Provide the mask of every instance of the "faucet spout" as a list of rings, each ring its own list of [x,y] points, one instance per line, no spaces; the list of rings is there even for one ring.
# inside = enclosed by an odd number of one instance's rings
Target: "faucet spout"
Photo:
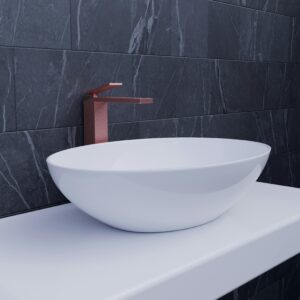
[[[98,99],[99,102],[112,103],[120,103],[137,104],[151,104],[153,103],[153,99],[151,98],[144,98],[126,97],[102,97]]]
[[[122,86],[122,83],[108,83],[92,90],[87,93],[87,97],[84,101],[84,142],[86,145],[89,144],[108,142],[109,139],[108,134],[108,103],[116,103],[139,104],[153,104],[153,98],[125,97],[106,97],[101,96],[102,93],[109,90]]]

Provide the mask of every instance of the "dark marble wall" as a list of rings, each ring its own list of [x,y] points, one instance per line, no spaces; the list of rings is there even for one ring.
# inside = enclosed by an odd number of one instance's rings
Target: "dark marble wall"
[[[219,299],[220,300],[299,300],[300,292],[300,256],[297,255],[269,271],[254,279],[232,292]]]
[[[178,136],[209,136],[247,139],[265,142],[273,147],[271,158],[260,180],[280,184],[300,187],[300,0],[113,0],[0,0],[0,217],[66,202],[50,179],[45,162],[46,157],[56,151],[82,144],[82,96],[87,90],[107,81],[124,82],[123,88],[112,93],[116,95],[154,97],[155,103],[149,106],[121,105],[115,104],[110,106],[110,140]],[[236,292],[230,296],[238,300],[249,299]],[[282,289],[275,280],[270,290]]]

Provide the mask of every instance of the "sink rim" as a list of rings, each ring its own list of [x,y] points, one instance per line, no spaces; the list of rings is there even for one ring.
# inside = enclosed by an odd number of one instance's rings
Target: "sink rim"
[[[248,162],[253,160],[258,159],[270,154],[271,150],[271,146],[265,143],[247,140],[228,138],[202,137],[167,137],[165,138],[153,138],[135,139],[129,140],[113,141],[105,143],[98,144],[84,145],[67,149],[54,153],[47,157],[47,164],[52,166],[66,170],[75,171],[96,173],[101,174],[111,174],[124,173],[128,174],[145,173],[156,173],[179,172],[190,171],[203,169],[223,167],[225,166]],[[174,140],[172,139],[183,140],[187,139],[192,140],[196,140],[200,139],[205,140],[217,140],[221,141],[223,140],[227,142],[230,141],[239,142],[247,144],[256,144],[263,148],[260,154],[253,155],[246,158],[242,158],[233,160],[226,160],[225,162],[215,163],[211,163],[205,164],[201,166],[182,167],[172,168],[148,169],[95,169],[82,167],[70,166],[63,165],[62,163],[55,161],[57,157],[62,155],[66,152],[74,151],[78,151],[82,148],[93,147],[108,147],[113,144],[121,144],[139,142],[145,141],[166,140]]]

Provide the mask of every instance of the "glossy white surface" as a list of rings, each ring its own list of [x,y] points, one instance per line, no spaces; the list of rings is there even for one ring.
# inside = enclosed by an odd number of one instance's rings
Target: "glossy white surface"
[[[71,204],[29,213],[0,220],[0,299],[7,300],[142,300],[184,300],[212,300],[221,296],[287,259],[300,252],[300,190],[272,185],[255,183],[247,195],[228,212],[214,222],[188,230],[156,234],[141,234],[122,231],[111,228],[89,217]]]
[[[85,212],[99,220],[112,226],[130,231],[151,232],[169,231],[192,227],[208,222],[218,217],[231,207],[251,183],[255,182],[261,173],[269,156],[270,147],[260,143],[245,141],[225,139],[197,138],[166,138],[164,139],[150,139],[115,142],[86,146],[63,151],[50,156],[47,161],[50,172],[57,186],[68,199]]]

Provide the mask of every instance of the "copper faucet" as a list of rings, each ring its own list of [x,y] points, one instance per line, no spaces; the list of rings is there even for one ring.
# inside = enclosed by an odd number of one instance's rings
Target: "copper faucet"
[[[108,142],[108,103],[119,103],[142,104],[149,104],[153,103],[153,98],[143,98],[121,97],[106,97],[99,95],[102,93],[109,90],[122,86],[122,83],[107,83],[97,88],[92,90],[87,93],[87,97],[84,101],[84,141],[85,145],[99,143]]]

